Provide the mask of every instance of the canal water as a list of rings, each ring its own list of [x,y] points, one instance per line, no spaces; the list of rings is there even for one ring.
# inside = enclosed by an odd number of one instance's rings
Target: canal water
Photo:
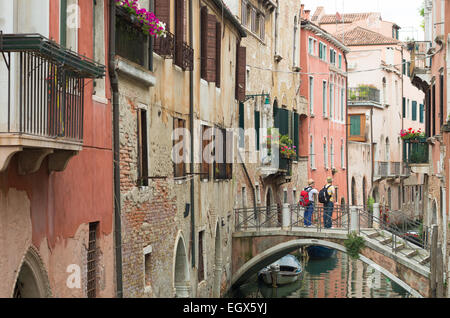
[[[303,265],[303,272],[301,277],[294,283],[273,288],[259,280],[256,275],[234,292],[231,298],[408,298],[412,296],[409,293],[389,278],[374,268],[359,260],[352,259],[345,253],[336,251],[332,256],[326,259],[315,259],[303,260],[300,254],[294,254]]]

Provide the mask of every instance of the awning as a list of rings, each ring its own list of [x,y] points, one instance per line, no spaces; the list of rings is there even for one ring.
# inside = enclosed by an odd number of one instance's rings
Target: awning
[[[77,53],[62,47],[55,42],[50,40],[39,34],[4,34],[0,33],[0,52],[31,52],[37,54],[46,59],[50,60],[54,63],[62,67],[70,72],[75,76],[81,78],[101,78],[105,76],[105,66]]]

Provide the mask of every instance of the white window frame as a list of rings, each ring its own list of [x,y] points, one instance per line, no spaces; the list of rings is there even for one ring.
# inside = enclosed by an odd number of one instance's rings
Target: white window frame
[[[328,138],[324,137],[324,142],[323,146],[324,146],[323,148],[324,152],[324,168],[326,169],[330,168],[328,166],[328,148],[327,139]]]
[[[309,102],[310,116],[314,116],[314,78],[313,76],[309,76]]]
[[[313,135],[310,135],[310,167],[313,171],[314,170],[316,169],[315,162],[314,143],[314,139]]]
[[[322,102],[323,112],[323,116],[324,118],[328,118],[327,110],[328,102],[327,104],[328,98],[327,100],[328,87],[327,82],[328,81],[324,80],[322,82],[322,92],[323,98]]]

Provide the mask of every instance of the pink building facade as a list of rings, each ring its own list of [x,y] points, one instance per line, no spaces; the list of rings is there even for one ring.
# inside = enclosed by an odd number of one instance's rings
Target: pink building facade
[[[322,188],[326,183],[327,177],[333,177],[333,183],[337,189],[337,203],[342,204],[348,203],[347,188],[346,127],[347,110],[346,103],[346,89],[347,83],[345,54],[349,51],[343,44],[327,32],[311,22],[307,10],[301,22],[301,60],[302,78],[301,95],[306,97],[308,101],[308,116],[301,125],[301,135],[307,146],[300,150],[300,154],[308,155],[308,178],[314,180],[317,188]]]

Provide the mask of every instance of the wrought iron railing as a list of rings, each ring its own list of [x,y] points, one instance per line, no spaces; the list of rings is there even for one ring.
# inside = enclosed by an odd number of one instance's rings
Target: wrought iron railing
[[[235,231],[260,231],[266,228],[288,228],[292,230],[300,228],[306,228],[320,232],[328,228],[343,230],[349,233],[354,231],[363,236],[373,238],[375,233],[380,244],[392,248],[393,252],[403,254],[410,258],[412,253],[416,252],[420,261],[426,261],[430,250],[429,237],[430,229],[419,221],[413,219],[398,211],[401,215],[400,219],[395,211],[390,211],[389,206],[379,206],[379,216],[374,214],[374,206],[360,206],[334,205],[330,219],[326,209],[322,205],[314,207],[311,217],[306,216],[306,208],[297,204],[281,206],[277,205],[235,209]],[[418,232],[418,236],[411,236],[413,232]],[[286,220],[286,211],[288,215],[288,220]]]
[[[116,47],[116,54],[143,67],[147,69],[151,69],[153,55],[149,35],[144,34],[141,25],[134,16],[127,13],[124,9],[117,7],[116,10],[116,29],[115,33],[116,37],[115,41]]]
[[[185,42],[175,42],[175,64],[179,66],[184,71],[191,71],[193,70],[194,62],[194,52],[192,48]]]
[[[162,57],[166,59],[169,59],[174,58],[175,52],[175,38],[173,34],[168,31],[166,31],[166,36],[164,37],[160,37],[155,39],[154,44],[154,52]]]
[[[61,64],[33,51],[22,51],[18,52],[8,52],[9,59],[4,56],[7,71],[8,87],[2,87],[7,96],[7,122],[7,126],[0,133],[18,133],[53,138],[62,138],[78,142],[83,141],[84,79],[76,76],[74,72]],[[15,67],[10,63],[15,62]]]
[[[404,161],[410,164],[425,164],[429,163],[429,146],[426,140],[404,140],[405,146]]]
[[[350,88],[348,93],[349,95],[349,100],[352,101],[370,101],[380,103],[380,90],[377,89],[372,87],[366,86],[359,86],[361,87]]]

